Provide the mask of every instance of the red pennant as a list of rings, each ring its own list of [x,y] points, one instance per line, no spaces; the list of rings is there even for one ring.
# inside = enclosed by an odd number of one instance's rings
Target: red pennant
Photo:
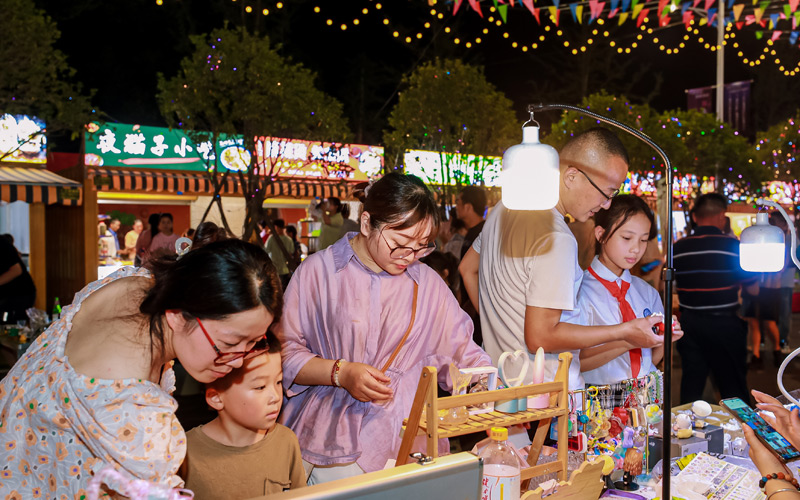
[[[534,16],[537,16],[537,23],[538,21],[538,16],[536,12],[534,12],[534,0],[521,0],[523,4]]]
[[[637,27],[640,27],[648,13],[650,9],[643,9],[640,13],[637,19]]]
[[[781,37],[782,31],[776,30],[774,30],[771,38],[773,42],[779,38]]]
[[[693,8],[697,8],[697,7],[701,0],[694,0],[693,4]]]
[[[704,10],[708,11],[708,9],[714,5],[715,1],[716,0],[706,0]]]
[[[736,25],[737,30],[741,30],[744,25],[744,22],[737,22]]]
[[[708,21],[708,25],[711,25],[713,23],[717,16],[717,13],[714,13]]]
[[[468,0],[470,4],[470,5],[473,9],[475,11],[481,16],[479,17],[483,17],[483,15],[480,6],[479,0]],[[708,0],[706,1],[711,1],[713,2],[715,0]]]
[[[610,19],[616,16],[616,15],[619,11],[619,8],[613,10],[608,14],[608,18]]]
[[[533,8],[533,14],[538,24],[541,24],[540,19],[540,10],[539,8],[535,8],[534,10]],[[522,0],[524,1],[526,0]],[[533,0],[529,0],[531,1]]]
[[[665,27],[669,25],[670,19],[668,15],[664,15],[666,16],[662,16],[659,21],[659,25],[662,27]]]
[[[798,4],[800,1],[800,0],[789,0],[789,4],[791,8],[791,12],[795,12],[797,10]]]
[[[456,15],[459,9],[462,2],[462,0],[455,0],[454,2],[454,6],[453,15]],[[700,0],[695,0],[698,1]]]
[[[659,0],[657,14],[655,14],[659,17],[661,17],[668,2],[668,0]]]

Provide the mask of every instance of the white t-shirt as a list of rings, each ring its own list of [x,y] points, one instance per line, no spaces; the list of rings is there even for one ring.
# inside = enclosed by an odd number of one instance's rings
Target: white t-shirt
[[[588,270],[584,272],[583,280],[578,295],[577,307],[571,311],[562,313],[561,321],[588,326],[615,325],[622,323],[622,316],[618,302],[598,280]],[[662,301],[657,291],[643,280],[634,276],[626,269],[619,278],[595,257],[590,266],[602,279],[614,282],[619,286],[623,280],[631,284],[626,294],[626,300],[631,306],[637,318],[664,312]],[[587,384],[598,385],[614,384],[632,378],[630,354],[626,353],[595,369],[583,372],[583,376]],[[656,369],[652,362],[652,349],[642,348],[640,370],[638,376],[641,377]]]
[[[503,352],[521,349],[528,352],[524,337],[524,322],[526,306],[566,310],[573,310],[583,273],[579,266],[577,242],[561,214],[555,209],[543,211],[512,211],[498,203],[489,215],[480,235],[473,244],[473,249],[480,254],[479,281],[480,315],[485,349],[495,364]],[[579,362],[578,351],[572,351],[573,357],[569,372],[569,389],[583,388]],[[558,366],[558,353],[546,353],[545,381],[552,381]],[[526,383],[533,382],[530,370]],[[532,360],[535,353],[528,353]]]

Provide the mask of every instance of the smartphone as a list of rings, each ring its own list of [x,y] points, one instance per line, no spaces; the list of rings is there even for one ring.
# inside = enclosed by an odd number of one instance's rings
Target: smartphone
[[[662,262],[659,258],[655,260],[650,262],[642,265],[641,270],[644,273],[649,273],[661,264],[662,264]]]
[[[780,434],[773,428],[752,408],[740,398],[723,399],[719,404],[723,407],[744,425],[750,425],[754,431],[759,440],[780,459],[784,463],[800,458],[800,452],[796,449]]]

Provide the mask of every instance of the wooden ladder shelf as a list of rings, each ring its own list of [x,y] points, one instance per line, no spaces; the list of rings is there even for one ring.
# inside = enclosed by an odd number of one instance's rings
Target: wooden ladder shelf
[[[566,352],[559,355],[559,365],[553,382],[439,398],[437,396],[437,370],[433,367],[423,367],[409,417],[404,423],[403,437],[397,459],[396,466],[406,465],[415,437],[422,435],[427,436],[427,454],[435,459],[438,455],[438,439],[486,431],[492,427],[505,427],[535,421],[540,421],[533,440],[528,458],[529,467],[522,470],[521,477],[525,484],[531,478],[550,473],[558,473],[559,481],[565,481],[567,477],[568,401],[568,372],[572,357],[571,353]],[[532,396],[550,393],[550,406],[544,409],[531,409],[514,413],[491,412],[469,416],[468,420],[461,424],[450,424],[440,423],[438,418],[431,418],[430,424],[422,419],[423,407],[427,416],[437,416],[441,410]],[[536,465],[553,417],[565,416],[557,421],[558,441],[558,459],[554,462]]]

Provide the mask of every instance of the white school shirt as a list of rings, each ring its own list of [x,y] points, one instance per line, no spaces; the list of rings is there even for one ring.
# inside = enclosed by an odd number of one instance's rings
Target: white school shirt
[[[562,321],[589,326],[622,324],[622,315],[617,301],[599,281],[587,270],[584,274],[578,297],[577,307],[570,312],[562,313]],[[654,313],[663,313],[664,309],[658,292],[643,280],[634,276],[626,269],[619,278],[595,257],[590,266],[601,278],[615,283],[619,286],[623,280],[631,284],[625,297],[638,318]],[[625,353],[600,367],[582,373],[587,384],[598,385],[614,384],[631,378],[630,353]],[[639,375],[641,377],[656,369],[652,362],[652,350],[648,348],[641,348],[642,354]]]
[[[487,218],[481,233],[471,247],[480,254],[479,277],[480,318],[485,349],[496,365],[503,352],[513,352],[520,349],[527,352],[532,362],[536,351],[529,352],[524,339],[524,321],[526,306],[568,310],[573,309],[583,273],[578,263],[578,245],[564,218],[556,209],[539,211],[519,211],[506,209],[501,202],[496,205]],[[569,370],[569,389],[582,389],[584,384],[580,372],[579,351],[571,351],[574,357]],[[558,352],[545,354],[545,381],[552,381],[558,366]],[[532,373],[530,369],[524,383],[532,383]]]

